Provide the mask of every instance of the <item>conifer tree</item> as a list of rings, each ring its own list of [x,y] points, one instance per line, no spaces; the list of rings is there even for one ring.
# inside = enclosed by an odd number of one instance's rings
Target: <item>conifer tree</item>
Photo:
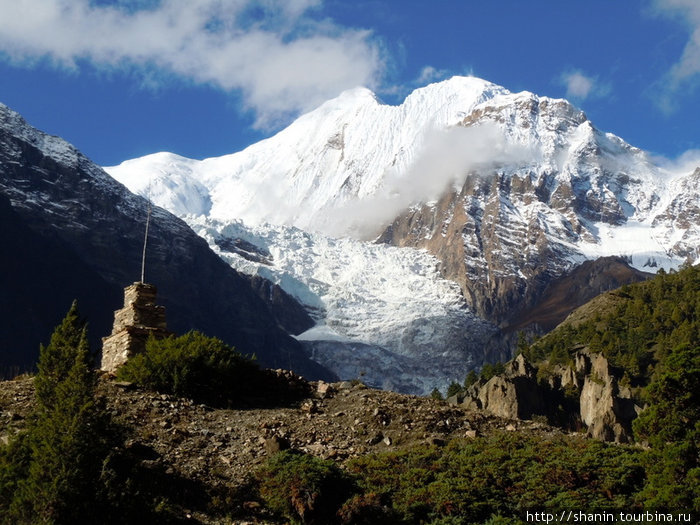
[[[474,370],[470,370],[466,376],[464,382],[464,387],[465,389],[470,387],[477,382],[479,378],[475,371]]]
[[[462,386],[458,383],[453,381],[448,387],[446,394],[447,399],[448,398],[460,393],[462,390]]]
[[[690,508],[700,511],[700,345],[683,344],[673,349],[660,371],[647,389],[649,406],[633,424],[637,437],[648,441],[652,448],[650,452],[649,481],[644,495],[646,500],[657,507],[678,510]]]
[[[441,392],[440,392],[438,388],[435,388],[431,391],[430,396],[431,398],[437,400],[444,400],[444,398]]]
[[[54,332],[48,345],[41,347],[37,375],[34,380],[36,392],[36,407],[25,432],[14,445],[16,457],[21,459],[20,463],[8,464],[6,455],[1,470],[13,475],[15,479],[0,479],[4,484],[2,492],[6,498],[12,493],[6,512],[6,523],[89,523],[96,518],[100,469],[107,445],[102,431],[105,420],[95,398],[96,380],[94,372],[90,368],[86,326],[79,316],[75,301],[67,315]]]

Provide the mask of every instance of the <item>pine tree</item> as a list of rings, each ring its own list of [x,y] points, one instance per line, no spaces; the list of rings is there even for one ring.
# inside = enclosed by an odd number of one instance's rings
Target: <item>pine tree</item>
[[[0,503],[10,503],[5,513],[6,523],[90,523],[96,518],[100,469],[108,449],[103,430],[106,421],[95,397],[96,377],[90,368],[86,326],[79,316],[75,301],[67,315],[54,332],[48,345],[41,347],[37,375],[34,380],[36,392],[36,407],[25,432],[13,446],[20,463],[7,464],[8,456],[4,455],[5,462],[0,470],[13,475],[15,479],[0,479],[3,484],[2,490],[6,498],[12,492],[11,500]]]
[[[651,446],[647,485],[644,495],[647,501],[659,508],[700,510],[700,345],[683,344],[673,349],[663,365],[661,370],[647,388],[649,406],[633,424],[637,437],[648,441]]]
[[[448,387],[446,394],[447,399],[448,398],[460,393],[462,390],[462,386],[458,383],[453,381]]]
[[[479,378],[475,371],[474,370],[470,370],[466,376],[464,382],[464,388],[466,389],[470,387],[477,382]]]
[[[444,400],[444,398],[441,392],[440,392],[438,388],[435,388],[431,391],[430,396],[431,398],[437,400]]]

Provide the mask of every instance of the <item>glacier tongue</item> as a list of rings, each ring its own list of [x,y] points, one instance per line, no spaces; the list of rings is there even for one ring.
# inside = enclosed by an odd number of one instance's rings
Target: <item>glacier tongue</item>
[[[209,218],[189,216],[188,223],[227,262],[243,273],[260,275],[278,284],[305,305],[317,321],[317,325],[298,337],[314,359],[346,379],[360,378],[370,385],[417,394],[426,394],[435,387],[444,389],[452,380],[461,382],[469,369],[480,364],[496,328],[491,324],[475,317],[467,308],[457,285],[440,277],[437,268],[438,261],[426,252],[408,248],[399,248],[348,239],[335,239],[319,234],[312,234],[293,227],[265,225],[250,227],[239,221],[224,222]],[[236,244],[266,255],[263,259],[230,247]]]

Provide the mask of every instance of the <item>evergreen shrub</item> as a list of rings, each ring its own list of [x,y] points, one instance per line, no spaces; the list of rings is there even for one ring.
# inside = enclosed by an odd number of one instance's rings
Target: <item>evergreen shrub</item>
[[[287,450],[274,455],[254,474],[260,495],[269,509],[296,524],[305,524],[328,525],[341,522],[337,514],[343,503],[351,497],[354,491],[353,479],[331,461],[322,459],[295,451]]]
[[[135,383],[146,388],[169,394],[189,398],[216,406],[225,406],[235,404],[238,399],[261,386],[262,372],[254,360],[239,353],[219,339],[207,336],[199,332],[193,331],[178,337],[173,336],[163,339],[150,338],[147,342],[145,352],[132,357],[119,370],[117,378]]]

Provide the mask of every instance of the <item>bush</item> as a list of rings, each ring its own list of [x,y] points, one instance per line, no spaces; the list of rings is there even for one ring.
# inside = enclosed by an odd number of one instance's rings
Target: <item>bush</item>
[[[262,372],[253,360],[239,353],[219,339],[206,336],[198,332],[194,331],[179,337],[172,336],[161,340],[151,338],[147,341],[145,352],[130,358],[117,374],[119,379],[133,382],[141,386],[161,392],[189,398],[217,406],[224,406],[235,404],[238,398],[244,395],[249,391],[260,387]]]
[[[339,522],[337,512],[341,505],[354,493],[354,485],[352,479],[332,462],[294,451],[282,451],[268,460],[254,475],[260,495],[270,510],[292,521],[292,523],[326,525]]]
[[[366,493],[374,493],[391,505],[397,517],[396,523],[470,524],[475,523],[518,523],[525,509],[556,509],[585,508],[606,509],[623,508],[634,509],[645,478],[643,464],[644,452],[630,447],[606,445],[596,441],[561,437],[549,439],[505,433],[466,441],[455,441],[442,448],[422,445],[415,448],[372,455],[350,460],[348,467],[350,473],[358,476],[358,486]]]
[[[398,522],[398,518],[395,512],[390,508],[382,504],[381,498],[374,493],[356,495],[349,499],[340,509],[337,514],[340,519],[340,523],[344,525],[394,525]]]

